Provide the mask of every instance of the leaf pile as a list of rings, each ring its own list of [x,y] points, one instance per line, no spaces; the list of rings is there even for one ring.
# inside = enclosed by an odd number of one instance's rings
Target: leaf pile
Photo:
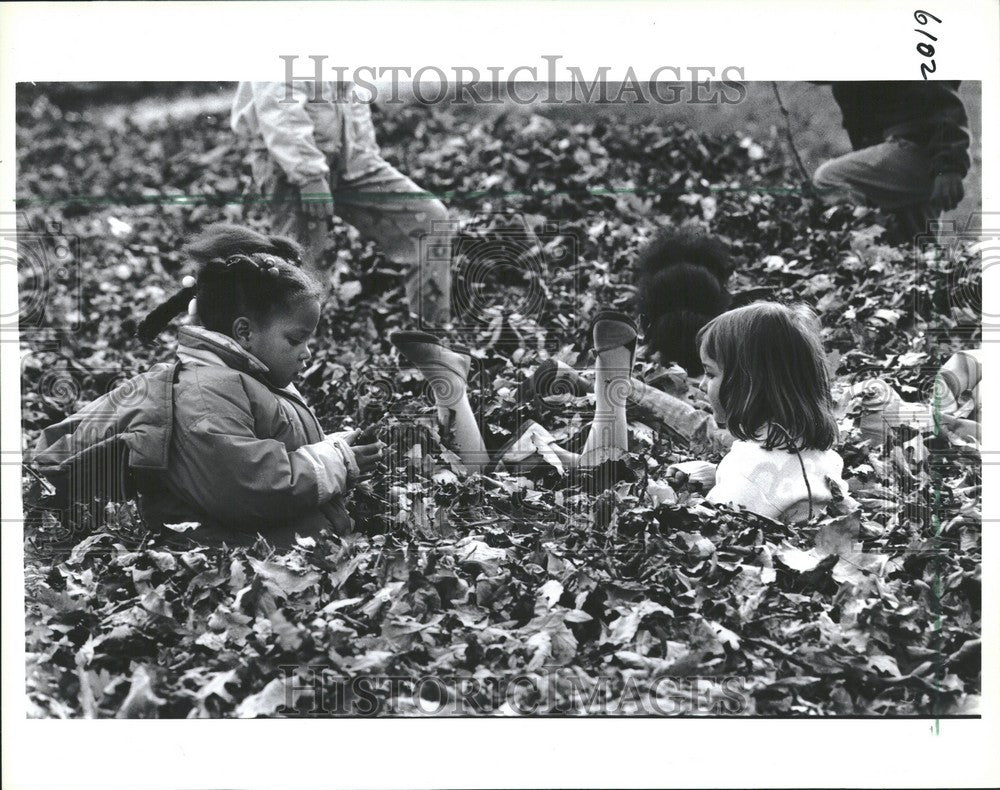
[[[471,476],[440,443],[423,381],[396,358],[385,337],[403,325],[400,273],[352,229],[336,224],[325,260],[331,295],[301,387],[328,428],[375,424],[391,450],[385,469],[352,497],[357,533],[277,551],[262,541],[250,549],[226,550],[185,545],[185,525],[170,537],[147,534],[129,503],[111,507],[100,530],[50,514],[26,513],[27,691],[35,716],[205,717],[385,713],[608,713],[937,715],[976,712],[980,690],[981,570],[980,460],[977,448],[948,442],[930,429],[898,428],[878,447],[864,437],[856,414],[844,415],[841,451],[856,515],[835,507],[807,527],[794,529],[667,490],[657,478],[667,464],[704,456],[658,427],[634,422],[631,450],[623,464],[584,475],[565,475],[553,462]],[[446,238],[455,262],[456,337],[477,350],[470,392],[489,447],[498,448],[525,419],[538,419],[572,449],[584,442],[591,400],[569,396],[543,402],[525,395],[525,380],[549,356],[586,367],[589,321],[601,306],[629,307],[634,255],[660,224],[696,224],[728,241],[739,264],[734,289],[773,285],[780,300],[804,300],[816,308],[842,384],[879,375],[910,401],[927,401],[935,370],[954,350],[978,343],[979,275],[967,250],[941,256],[883,246],[874,212],[843,206],[820,208],[804,198],[777,142],[608,117],[568,125],[539,115],[478,119],[447,108],[408,106],[378,118],[384,153],[425,189],[444,195],[456,224]],[[96,111],[64,111],[43,96],[18,107],[18,190],[24,222],[70,244],[69,274],[50,281],[23,332],[22,415],[26,447],[42,428],[172,351],[169,331],[153,349],[132,340],[136,320],[172,292],[190,267],[179,251],[184,239],[211,221],[230,219],[265,227],[264,207],[252,196],[246,143],[233,138],[222,114],[108,126]],[[663,372],[649,360],[639,362],[640,376]]]

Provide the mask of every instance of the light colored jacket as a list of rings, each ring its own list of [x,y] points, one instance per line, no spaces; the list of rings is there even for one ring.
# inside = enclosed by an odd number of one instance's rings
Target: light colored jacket
[[[381,162],[369,105],[357,96],[352,83],[293,81],[286,82],[239,82],[231,110],[231,127],[234,132],[261,143],[292,184],[304,190],[317,182],[331,183],[330,159],[336,162],[337,172],[331,175],[350,179],[368,173]],[[314,86],[320,91],[314,96]]]
[[[125,444],[143,518],[153,527],[183,522],[199,522],[201,526],[185,535],[203,543],[247,544],[259,533],[278,545],[292,544],[296,534],[314,535],[324,528],[342,532],[352,527],[343,499],[359,469],[343,433],[326,434],[311,409],[292,385],[280,389],[266,382],[266,366],[225,335],[192,325],[179,329],[177,363],[159,365],[42,433],[34,460],[44,466],[85,453],[87,444],[104,438],[111,429]]]

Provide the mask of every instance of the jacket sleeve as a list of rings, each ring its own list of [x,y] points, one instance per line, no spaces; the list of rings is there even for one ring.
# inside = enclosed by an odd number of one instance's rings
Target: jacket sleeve
[[[306,84],[299,82],[257,82],[252,84],[253,100],[260,131],[268,150],[284,171],[291,182],[300,188],[319,181],[328,181],[329,169],[324,152],[316,145],[313,120],[305,108],[309,96]],[[285,94],[290,90],[291,96]]]
[[[203,388],[201,392],[201,411],[191,423],[176,432],[180,455],[177,461],[185,475],[174,481],[209,514],[225,523],[236,523],[244,528],[252,528],[259,524],[289,517],[310,510],[347,491],[358,471],[353,452],[342,439],[333,435],[290,452],[281,441],[255,436],[254,421],[248,397],[242,388],[232,392]]]
[[[971,165],[969,150],[971,140],[967,115],[963,104],[957,90],[959,82],[928,82],[929,89],[939,93],[942,106],[935,119],[935,127],[927,146],[934,175],[947,172],[957,173],[964,178]]]
[[[629,397],[631,402],[667,427],[674,431],[693,447],[709,451],[728,450],[734,440],[728,431],[715,427],[715,420],[711,415],[695,407],[691,403],[644,383],[637,383]]]

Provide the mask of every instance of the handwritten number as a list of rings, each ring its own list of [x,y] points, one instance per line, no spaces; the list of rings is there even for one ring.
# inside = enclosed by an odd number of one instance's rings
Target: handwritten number
[[[936,63],[933,59],[936,50],[934,46],[925,42],[919,42],[915,47],[917,52],[925,58],[930,59],[928,63],[921,63],[920,66],[922,76],[924,80],[928,80],[928,74],[933,74],[936,70]],[[914,18],[920,25],[927,25],[931,19],[941,25],[943,20],[923,10],[918,10],[914,12]],[[919,29],[914,29],[914,32],[920,33],[935,42],[939,39],[925,30]]]

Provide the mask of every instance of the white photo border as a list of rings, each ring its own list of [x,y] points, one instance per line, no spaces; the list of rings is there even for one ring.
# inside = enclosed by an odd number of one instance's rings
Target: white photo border
[[[2,495],[3,687],[3,781],[9,788],[364,787],[613,786],[1000,785],[997,737],[1000,711],[997,560],[1000,544],[992,528],[983,533],[983,714],[980,720],[694,720],[690,719],[540,720],[81,721],[25,720],[22,562],[20,477],[10,464],[3,466]],[[662,66],[743,66],[744,80],[919,79],[919,56],[914,52],[913,11],[922,8],[945,19],[935,78],[982,81],[983,208],[1000,232],[1000,73],[998,9],[994,0],[785,2],[778,0],[675,0],[671,2],[310,2],[4,3],[0,12],[0,211],[14,210],[14,87],[18,81],[178,81],[282,79],[281,55],[323,54],[346,66],[390,63],[402,66],[543,64],[542,55],[557,55],[588,73],[600,65],[612,66],[608,79],[620,79],[629,64],[641,75]],[[20,452],[19,361],[12,343],[0,344],[3,451]],[[998,518],[999,469],[984,467],[984,523]],[[16,302],[16,271],[0,272],[0,297],[5,315]],[[1000,447],[997,418],[986,408],[983,448]],[[998,387],[994,353],[984,370],[985,402]]]

